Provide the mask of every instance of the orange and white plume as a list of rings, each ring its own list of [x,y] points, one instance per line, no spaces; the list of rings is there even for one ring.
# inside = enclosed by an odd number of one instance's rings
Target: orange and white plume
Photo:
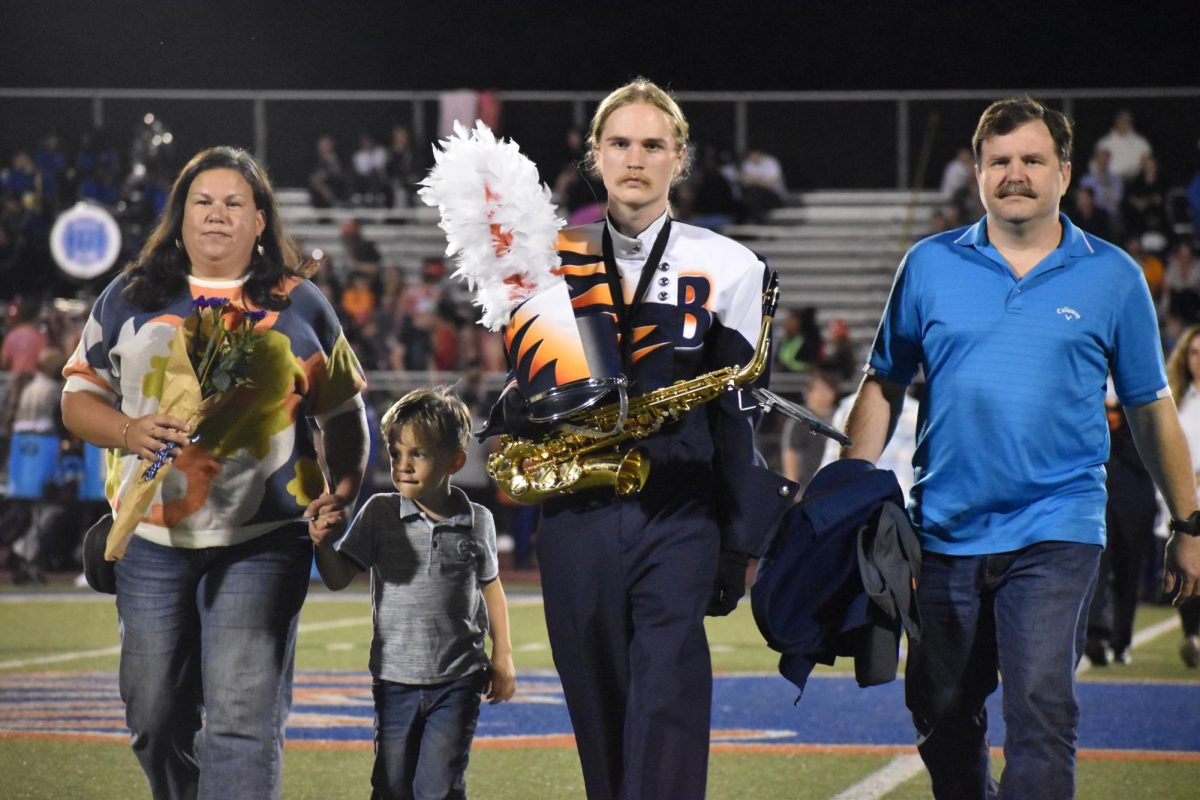
[[[421,184],[420,197],[426,204],[440,209],[440,226],[447,238],[446,256],[453,257],[458,269],[451,276],[466,281],[481,312],[481,325],[496,331],[506,324],[514,308],[527,298],[563,280],[558,271],[561,264],[555,246],[559,229],[565,225],[552,201],[550,189],[540,182],[536,167],[511,140],[500,140],[479,120],[471,131],[456,122],[455,133],[432,148],[436,163]]]

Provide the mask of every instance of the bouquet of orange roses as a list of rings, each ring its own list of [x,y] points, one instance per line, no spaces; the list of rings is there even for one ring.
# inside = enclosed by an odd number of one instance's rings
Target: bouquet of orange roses
[[[169,348],[159,412],[184,419],[193,431],[240,387],[250,385],[249,364],[252,352],[262,336],[254,331],[255,325],[265,317],[266,311],[248,311],[233,305],[226,299],[200,296],[192,302],[192,314],[179,325]],[[114,561],[122,558],[132,532],[144,515],[174,459],[169,446],[157,452],[155,459],[122,498],[106,541],[105,560]],[[192,434],[192,442],[199,442],[199,434]]]

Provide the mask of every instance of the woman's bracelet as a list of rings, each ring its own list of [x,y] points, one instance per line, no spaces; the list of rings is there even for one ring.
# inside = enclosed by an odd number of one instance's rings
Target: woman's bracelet
[[[129,450],[127,436],[128,432],[133,420],[130,420],[125,423],[122,433],[122,437],[123,441],[124,449]]]

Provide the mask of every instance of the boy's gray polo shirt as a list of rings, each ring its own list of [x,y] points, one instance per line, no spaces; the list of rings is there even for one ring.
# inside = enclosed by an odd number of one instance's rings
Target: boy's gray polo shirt
[[[376,494],[366,502],[335,549],[371,573],[374,633],[369,667],[374,678],[400,683],[434,684],[452,681],[488,666],[483,640],[489,626],[481,587],[498,576],[494,522],[490,510],[470,502],[461,489],[450,487],[462,512],[441,522],[432,522],[414,502],[397,493]]]

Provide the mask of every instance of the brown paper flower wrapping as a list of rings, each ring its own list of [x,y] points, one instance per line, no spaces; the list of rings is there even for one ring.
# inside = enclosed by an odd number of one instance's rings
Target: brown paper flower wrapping
[[[227,399],[231,393],[219,393],[202,400],[200,384],[189,355],[186,326],[182,323],[177,328],[169,350],[158,413],[171,415],[188,421],[188,431],[193,431]],[[124,554],[130,538],[149,507],[163,479],[172,467],[169,461],[164,463],[151,480],[135,479],[120,501],[112,527],[109,532],[105,552],[105,560],[118,561]]]

